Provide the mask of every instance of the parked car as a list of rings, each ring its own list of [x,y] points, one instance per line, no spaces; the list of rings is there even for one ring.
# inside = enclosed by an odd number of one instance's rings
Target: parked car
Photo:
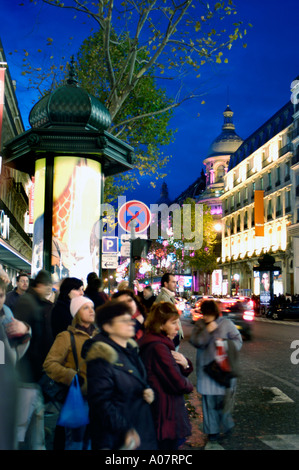
[[[254,311],[254,302],[249,298],[214,298],[218,305],[220,309],[222,317],[225,316],[231,320],[235,325],[242,335],[243,339],[248,340],[252,339],[252,322],[255,316]],[[206,299],[202,299],[200,303],[192,312],[192,319],[193,323],[202,317],[200,309],[201,302]]]
[[[274,307],[272,306],[267,310],[266,316],[267,318],[271,318],[275,320],[292,319],[299,319],[299,302],[294,302],[292,303],[286,304],[283,306]]]

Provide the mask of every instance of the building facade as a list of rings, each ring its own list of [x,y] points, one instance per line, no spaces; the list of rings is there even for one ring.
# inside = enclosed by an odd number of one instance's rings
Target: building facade
[[[248,138],[242,144],[235,153],[231,155],[227,174],[225,175],[224,192],[221,196],[223,213],[222,224],[222,245],[220,265],[223,275],[222,294],[260,294],[260,273],[254,270],[262,256],[267,253],[274,257],[278,270],[274,272],[273,295],[297,293],[294,280],[294,240],[296,236],[297,217],[296,213],[296,164],[293,156],[297,154],[296,145],[297,140],[296,131],[297,119],[293,103],[290,101]]]
[[[31,185],[31,181],[28,175],[15,169],[9,168],[2,164],[2,157],[1,160],[0,189],[0,267],[6,271],[13,283],[17,275],[21,270],[30,273],[31,269],[32,243],[29,225],[29,193]],[[9,70],[1,41],[0,42],[0,57],[1,67],[5,68],[4,83],[4,93],[3,116],[1,134],[1,150],[6,143],[18,135],[24,132],[24,127],[15,93],[15,83],[12,79]]]

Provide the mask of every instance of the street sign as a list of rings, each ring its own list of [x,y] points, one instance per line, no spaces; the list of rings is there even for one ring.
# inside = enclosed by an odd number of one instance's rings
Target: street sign
[[[120,255],[123,257],[130,257],[131,252],[130,251],[131,249],[130,234],[122,234],[120,239],[121,241]],[[148,239],[147,238],[147,234],[141,233],[136,236],[136,238]]]
[[[102,253],[118,253],[118,237],[114,236],[110,236],[112,237],[103,237],[102,240]]]
[[[137,200],[133,200],[126,203],[119,209],[118,214],[118,222],[121,228],[127,232],[131,232],[131,222],[135,221],[136,224],[135,229],[135,233],[143,232],[147,229],[150,224],[151,220],[151,213],[149,208],[143,203]]]
[[[110,255],[106,254],[102,254],[102,269],[116,269],[118,266],[118,255],[116,254],[112,254]]]
[[[121,246],[120,253],[122,257],[130,257],[130,246],[131,248],[130,239],[130,235],[128,234],[122,234],[121,237]]]

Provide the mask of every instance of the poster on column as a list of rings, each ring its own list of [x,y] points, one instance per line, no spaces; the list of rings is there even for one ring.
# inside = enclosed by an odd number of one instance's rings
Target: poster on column
[[[101,163],[89,159],[74,157],[55,157],[54,162],[53,212],[52,245],[52,271],[60,279],[67,276],[76,277],[85,281],[88,273],[99,271],[99,235],[97,231],[100,213],[101,175]]]
[[[263,305],[269,305],[271,300],[270,285],[270,272],[268,271],[263,271],[259,273],[261,277],[260,288],[260,303]]]
[[[31,276],[34,278],[39,271],[43,268],[44,234],[44,212],[45,190],[45,181],[46,163],[46,159],[40,159],[36,161],[35,167],[34,192],[33,208],[31,207],[33,218],[34,223],[33,232],[32,264],[31,271]]]

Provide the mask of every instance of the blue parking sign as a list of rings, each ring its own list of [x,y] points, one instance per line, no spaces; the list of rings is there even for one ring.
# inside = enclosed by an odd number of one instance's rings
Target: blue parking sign
[[[110,237],[103,237],[102,240],[102,253],[118,253],[118,237],[114,237],[112,236]]]

